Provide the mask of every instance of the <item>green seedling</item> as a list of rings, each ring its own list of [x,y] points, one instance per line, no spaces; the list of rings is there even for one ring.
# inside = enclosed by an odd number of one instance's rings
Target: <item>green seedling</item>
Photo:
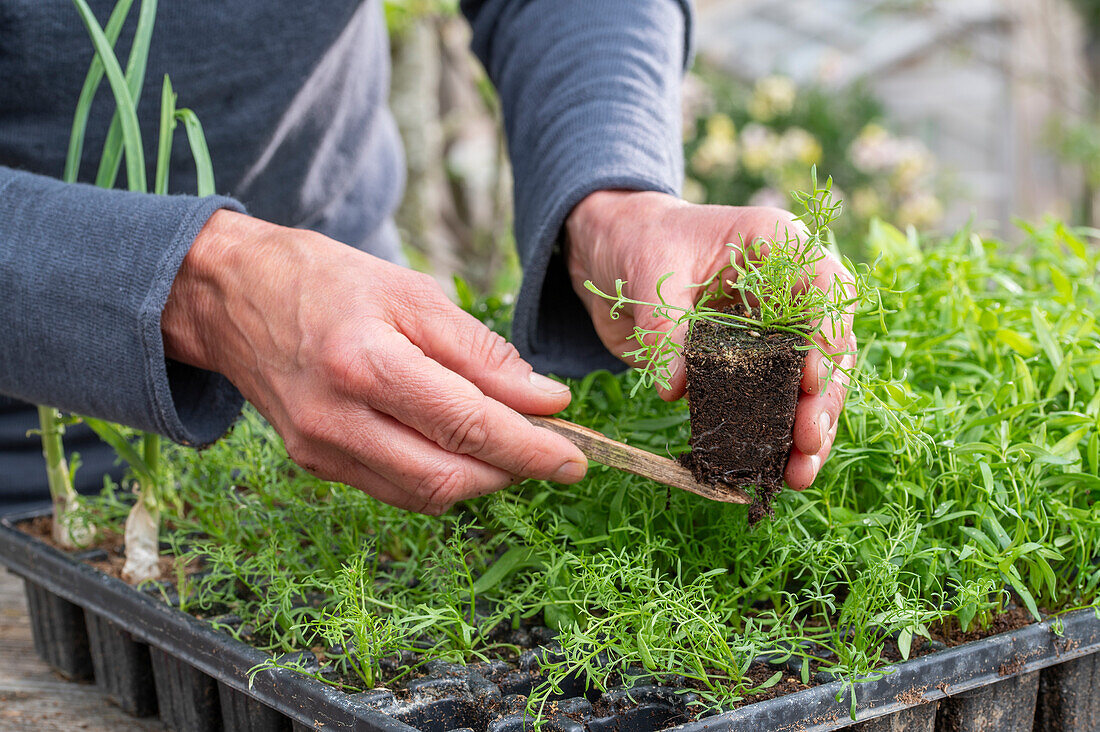
[[[92,102],[105,75],[117,106],[106,137],[96,178],[97,186],[113,188],[124,158],[129,191],[149,193],[137,107],[142,90],[157,7],[156,0],[142,0],[125,74],[112,49],[134,0],[118,0],[105,28],[101,27],[85,0],[73,0],[96,51],[79,97],[66,158],[64,180],[76,181],[85,142],[86,128]],[[134,583],[159,577],[159,534],[161,514],[167,503],[159,434],[142,434],[140,452],[133,447],[122,429],[103,421],[88,418],[84,421],[125,460],[136,480],[136,500],[124,527],[127,555],[123,576]],[[176,109],[176,98],[167,75],[162,86],[157,163],[153,192],[167,195],[170,155],[176,122],[183,122],[197,167],[199,195],[212,195],[215,191],[212,166],[199,120],[189,109]],[[54,476],[64,472],[63,451],[60,466],[56,454],[60,449],[60,433],[48,408],[40,408],[49,475],[56,508],[59,496],[73,494],[71,483],[54,488]]]
[[[803,233],[777,228],[772,238],[728,243],[729,262],[703,282],[690,285],[701,292],[693,307],[674,306],[662,294],[662,286],[674,273],[666,273],[656,284],[658,302],[640,301],[623,294],[627,281],[617,279],[614,293],[605,293],[588,280],[584,287],[610,302],[610,316],[616,319],[625,306],[646,308],[675,327],[664,329],[651,329],[636,325],[630,338],[638,347],[621,355],[637,363],[639,377],[630,394],[656,384],[669,389],[673,361],[683,354],[684,344],[677,340],[694,323],[705,321],[751,332],[778,331],[800,336],[803,350],[815,350],[835,363],[830,378],[842,373],[850,387],[881,410],[905,439],[906,449],[914,448],[930,453],[928,438],[915,428],[905,409],[888,395],[898,395],[904,402],[905,387],[899,380],[882,380],[858,365],[842,365],[855,353],[836,348],[847,339],[844,322],[859,309],[864,318],[886,316],[881,299],[883,288],[868,283],[869,267],[844,260],[853,277],[853,284],[835,279],[826,289],[809,285],[808,278],[832,249],[830,226],[841,213],[842,203],[832,198],[832,178],[820,184],[814,167],[809,192],[792,192],[792,196],[802,207]]]
[[[73,478],[79,465],[78,459],[74,459],[71,468],[66,458],[63,443],[66,419],[57,409],[39,404],[38,410],[41,438],[53,511],[52,539],[63,548],[78,548],[86,546],[94,539],[95,525],[86,520],[86,513],[82,511],[80,497],[75,490]]]
[[[53,505],[53,539],[65,547],[88,545],[94,534],[94,528],[86,523],[75,527],[69,515],[79,506],[79,497],[73,487],[72,476],[76,469],[70,470],[66,462],[63,441],[65,418],[57,409],[45,405],[37,407],[49,488]],[[92,100],[104,73],[103,64],[97,54],[89,69],[77,103],[62,179],[72,184],[77,180]],[[121,0],[113,10],[103,31],[107,43],[113,45],[117,39],[133,0]]]

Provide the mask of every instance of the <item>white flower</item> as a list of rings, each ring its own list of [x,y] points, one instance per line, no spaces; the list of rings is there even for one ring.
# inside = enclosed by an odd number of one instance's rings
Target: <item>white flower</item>
[[[712,112],[715,106],[714,94],[709,85],[704,82],[697,74],[690,72],[684,78],[681,88],[681,103],[683,135],[685,141],[694,139],[696,132],[696,120]]]
[[[854,191],[851,198],[851,207],[856,216],[863,219],[869,219],[880,214],[882,210],[882,202],[878,194],[874,189],[867,187],[863,187]]]
[[[775,166],[778,158],[778,137],[773,131],[759,124],[753,123],[744,128],[740,136],[742,165],[752,173],[759,173]]]
[[[908,139],[901,141],[901,148],[891,178],[896,189],[903,192],[911,189],[933,172],[934,161],[931,155],[923,145],[915,140]]]
[[[848,157],[857,169],[869,175],[874,175],[890,168],[893,164],[892,149],[893,139],[882,126],[873,123],[867,125],[850,145],[848,152]]]
[[[750,198],[747,205],[754,206],[777,208],[787,208],[789,204],[786,196],[776,189],[768,187],[760,189],[753,194]]]
[[[880,125],[872,123],[866,126],[849,148],[848,157],[856,168],[867,175],[890,174],[892,187],[902,192],[908,191],[921,179],[932,173],[934,169],[934,159],[925,146],[914,138],[894,136]]]
[[[749,112],[753,119],[764,122],[789,114],[793,108],[797,93],[797,88],[792,80],[783,76],[771,76],[762,78],[756,82],[749,106]]]
[[[704,175],[717,172],[732,174],[736,170],[739,153],[735,126],[728,116],[721,114],[715,114],[708,119],[706,125],[706,135],[692,157],[691,161],[693,169],[697,172]]]
[[[899,207],[897,215],[897,223],[903,227],[911,225],[919,229],[936,224],[941,218],[943,214],[943,207],[940,201],[933,195],[927,192],[920,192],[905,198]]]
[[[686,177],[683,183],[682,191],[682,198],[691,203],[702,204],[707,202],[707,192],[705,187],[697,180],[690,177]]]
[[[730,117],[723,113],[716,113],[707,118],[706,125],[706,132],[708,136],[730,141],[736,140],[736,126]]]
[[[804,167],[810,166],[819,163],[823,152],[822,146],[812,134],[802,128],[792,127],[785,131],[779,141],[779,157],[786,163],[796,163]]]

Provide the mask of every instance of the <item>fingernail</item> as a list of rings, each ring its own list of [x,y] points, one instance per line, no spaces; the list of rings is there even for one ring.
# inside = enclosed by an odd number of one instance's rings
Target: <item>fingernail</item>
[[[679,378],[685,367],[683,359],[678,358],[672,362],[669,372],[669,381],[674,381]]]
[[[824,446],[826,440],[828,436],[831,426],[831,419],[828,412],[822,411],[818,418],[818,422],[820,445]]]
[[[832,368],[831,359],[823,355],[819,361],[818,370],[818,376],[819,382],[823,384],[830,376]]]
[[[569,389],[568,385],[561,383],[535,372],[531,372],[529,379],[530,383],[536,388],[546,393],[558,396],[568,393]]]
[[[570,460],[562,464],[553,475],[552,480],[556,482],[569,484],[577,482],[585,475],[587,468],[587,463]]]
[[[815,455],[810,456],[810,462],[812,470],[813,475],[816,477],[820,469],[822,461],[820,456],[815,454]]]

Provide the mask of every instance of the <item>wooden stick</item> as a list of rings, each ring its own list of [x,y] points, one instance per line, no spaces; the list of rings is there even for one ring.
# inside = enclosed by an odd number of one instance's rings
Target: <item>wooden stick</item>
[[[674,461],[611,439],[594,430],[559,418],[525,415],[532,424],[548,429],[567,438],[580,449],[590,460],[703,496],[712,500],[729,503],[750,504],[753,500],[744,490],[732,488],[721,488],[697,482],[690,471]]]

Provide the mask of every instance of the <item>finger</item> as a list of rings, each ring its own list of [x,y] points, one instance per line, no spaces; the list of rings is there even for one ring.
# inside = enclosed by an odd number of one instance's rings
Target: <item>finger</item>
[[[348,396],[364,399],[372,407],[406,425],[448,452],[470,456],[515,476],[573,483],[582,478],[587,468],[587,460],[578,448],[564,437],[532,425],[523,417],[505,405],[485,395],[472,383],[428,357],[405,337],[393,330],[383,330],[371,335],[371,346],[358,379],[351,379],[355,393]]]
[[[695,309],[697,296],[689,275],[685,273],[673,272],[662,283],[659,292],[656,277],[645,281],[627,294],[634,299],[650,303],[664,302],[670,306],[667,311],[660,311],[650,306],[634,305],[632,315],[633,322],[643,329],[652,333],[646,337],[646,342],[651,345],[659,338],[671,338],[675,354],[668,368],[668,388],[659,384],[655,387],[660,397],[666,401],[673,401],[684,396],[686,384],[685,366],[681,350],[688,336],[688,323],[680,324],[664,315],[672,315],[675,319],[680,313]],[[636,360],[631,366],[641,366]]]
[[[838,422],[847,393],[848,375],[839,371],[833,375],[824,392],[819,394],[804,394],[800,396],[795,412],[794,439],[794,448],[807,455],[818,454],[827,443],[828,435]]]
[[[665,401],[675,401],[683,397],[686,392],[686,365],[682,349],[671,361],[669,368],[667,388],[658,384],[657,389],[658,395]],[[674,342],[682,345],[686,345],[689,327],[687,323],[674,326],[671,336]]]
[[[410,492],[385,479],[379,474],[340,451],[318,448],[316,452],[298,463],[300,467],[321,480],[341,483],[355,488],[383,502],[401,509],[437,515],[443,512],[447,506],[428,504]]]
[[[802,393],[814,395],[819,394],[825,387],[832,373],[832,361],[818,349],[812,347],[806,354],[801,383]]]
[[[458,501],[485,495],[517,482],[517,477],[471,457],[447,452],[407,426],[388,416],[356,404],[346,403],[313,423],[300,425],[300,431],[290,433],[286,441],[289,454],[294,461],[315,475],[352,485],[391,505],[424,513],[439,513]]]
[[[813,483],[830,453],[838,426],[834,424],[826,441],[825,446],[819,453],[808,455],[795,448],[792,449],[784,474],[784,478],[788,486],[795,490],[803,490]]]
[[[850,335],[840,344],[825,345],[823,336],[819,334],[814,337],[806,353],[800,387],[803,392],[809,394],[818,394],[827,386],[837,369],[846,370],[854,367],[856,352],[855,337]]]
[[[532,366],[523,360],[514,346],[475,318],[449,301],[432,281],[421,296],[410,300],[411,308],[401,308],[396,319],[400,330],[430,358],[473,383],[486,395],[522,413],[537,414],[553,414],[568,406],[571,397],[568,386],[533,371]]]

